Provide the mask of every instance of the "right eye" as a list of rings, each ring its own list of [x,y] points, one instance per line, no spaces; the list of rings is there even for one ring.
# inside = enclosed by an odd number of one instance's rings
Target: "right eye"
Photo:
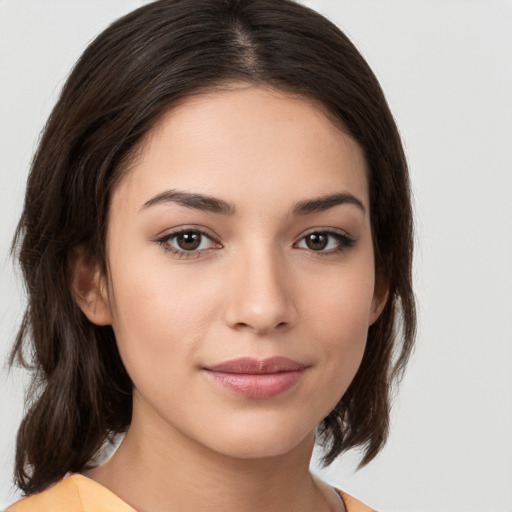
[[[157,241],[165,250],[182,258],[198,257],[205,251],[212,249],[217,249],[222,247],[219,242],[214,241],[212,236],[207,232],[197,228],[185,228],[167,234],[157,240]]]

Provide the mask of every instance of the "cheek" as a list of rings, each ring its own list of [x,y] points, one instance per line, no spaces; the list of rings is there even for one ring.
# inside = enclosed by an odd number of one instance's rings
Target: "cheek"
[[[370,252],[368,257],[360,258],[352,265],[345,267],[340,265],[334,273],[330,267],[323,272],[310,273],[309,279],[303,281],[309,284],[302,294],[304,300],[302,310],[308,314],[319,330],[327,338],[338,335],[348,340],[352,339],[356,340],[360,338],[361,332],[366,332],[370,324],[371,312],[373,307],[374,285],[373,259]],[[310,276],[315,276],[313,280]]]
[[[124,264],[115,266],[117,272],[112,275],[114,311],[113,316],[114,320],[113,325],[120,353],[130,375],[136,383],[138,373],[146,372],[165,361],[169,364],[177,360],[192,360],[197,348],[217,313],[220,294],[214,282],[205,283],[201,276],[194,275],[185,268],[171,272],[168,265],[143,265],[138,259],[135,265]]]
[[[355,268],[349,273],[340,273],[337,279],[327,279],[319,281],[307,298],[308,307],[303,309],[309,320],[308,322],[312,330],[310,335],[324,365],[325,371],[322,382],[323,386],[330,391],[330,406],[334,407],[354,377],[360,365],[365,349],[372,308],[374,281],[371,266],[364,265],[359,269]]]

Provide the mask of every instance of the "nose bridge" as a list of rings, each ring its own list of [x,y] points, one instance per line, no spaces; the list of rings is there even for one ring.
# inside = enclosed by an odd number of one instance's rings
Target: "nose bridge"
[[[238,250],[232,268],[232,289],[226,311],[227,321],[231,327],[246,328],[259,333],[264,333],[276,328],[282,328],[289,326],[295,322],[295,311],[291,289],[291,284],[287,279],[288,272],[285,259],[273,243],[268,240],[261,240]]]

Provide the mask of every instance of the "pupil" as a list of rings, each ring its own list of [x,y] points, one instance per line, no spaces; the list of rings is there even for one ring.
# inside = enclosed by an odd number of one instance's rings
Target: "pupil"
[[[200,244],[201,238],[201,234],[194,232],[186,232],[180,234],[177,238],[177,242],[180,248],[184,250],[193,250],[198,248]]]
[[[308,247],[313,250],[323,250],[327,245],[328,239],[327,235],[316,233],[308,235],[306,239],[306,243]]]

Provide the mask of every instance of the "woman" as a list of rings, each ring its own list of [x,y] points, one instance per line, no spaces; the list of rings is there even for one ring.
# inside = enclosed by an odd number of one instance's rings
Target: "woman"
[[[16,241],[29,295],[29,304],[12,356],[19,359],[29,336],[34,348],[34,401],[17,434],[16,482],[28,496],[8,511],[43,510],[241,510],[278,511],[370,510],[353,499],[315,479],[307,470],[315,438],[325,446],[325,464],[350,448],[363,447],[363,465],[376,456],[387,438],[390,386],[404,368],[413,344],[415,315],[411,283],[412,223],[407,167],[397,130],[376,78],[355,48],[337,28],[315,12],[288,0],[169,0],[151,3],[115,22],[90,45],[75,67],[50,118],[34,160]],[[101,465],[94,462],[107,441],[123,431],[126,435],[114,455]]]

